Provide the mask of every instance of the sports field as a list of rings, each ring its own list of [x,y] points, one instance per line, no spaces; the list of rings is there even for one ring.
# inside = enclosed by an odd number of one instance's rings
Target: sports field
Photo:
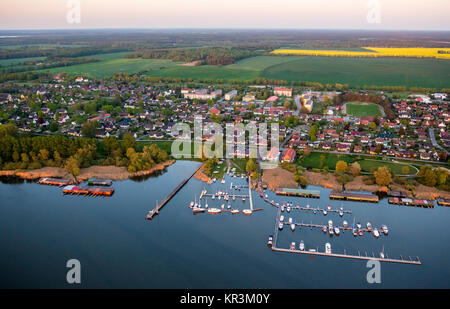
[[[378,104],[361,102],[350,102],[345,104],[345,108],[347,115],[351,115],[356,117],[373,116],[377,116],[382,117],[383,113],[380,106]]]

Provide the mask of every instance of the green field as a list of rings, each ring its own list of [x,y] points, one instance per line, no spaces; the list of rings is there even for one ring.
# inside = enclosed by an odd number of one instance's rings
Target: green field
[[[371,159],[371,158],[361,156],[344,154],[340,155],[338,154],[313,152],[307,157],[302,157],[299,161],[302,167],[320,168],[320,159],[322,154],[325,157],[322,168],[328,165],[329,171],[334,170],[337,162],[340,161],[344,161],[350,164],[356,161],[360,164],[363,174],[371,173],[379,167],[386,166],[397,175],[401,175],[404,166],[409,166],[409,174],[414,174],[419,170],[410,164],[406,163],[403,164],[386,161],[376,160],[376,158]]]
[[[32,57],[28,58],[24,58],[6,59],[0,59],[0,67],[8,66],[12,66],[16,64],[21,63],[28,61],[38,60],[40,61],[46,59],[46,57]]]
[[[253,80],[259,77],[271,79],[293,81],[307,81],[333,84],[338,83],[354,86],[374,85],[379,86],[409,86],[440,88],[450,87],[450,61],[441,59],[427,59],[383,58],[376,59],[368,58],[345,58],[294,56],[260,56],[244,59],[234,64],[222,67],[216,66],[199,66],[191,67],[183,66],[169,60],[141,59],[128,59],[124,58],[127,52],[97,55],[91,57],[101,60],[100,62],[43,70],[54,74],[64,72],[71,74],[102,78],[117,72],[128,73],[146,72],[148,76],[159,77],[190,78],[204,80],[208,79],[239,80]]]
[[[383,114],[379,105],[373,103],[355,102],[351,102],[346,104],[346,111],[347,115],[351,115],[356,117],[373,116],[378,116],[382,118]]]
[[[333,84],[337,82],[343,84],[348,84],[351,86],[368,86],[372,85],[383,86],[387,85],[394,86],[412,86],[442,88],[450,86],[450,61],[441,59],[417,59],[395,58],[349,58],[315,57],[305,56],[298,59],[269,67],[260,72],[260,76],[271,79],[282,79],[290,81],[314,81]]]

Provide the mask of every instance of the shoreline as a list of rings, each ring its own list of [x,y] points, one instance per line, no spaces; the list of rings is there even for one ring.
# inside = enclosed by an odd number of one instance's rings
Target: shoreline
[[[133,173],[129,173],[125,167],[107,166],[93,166],[80,169],[80,174],[76,178],[77,182],[82,182],[92,178],[104,178],[117,181],[130,179],[130,178],[150,175],[167,167],[172,165],[177,161],[173,160],[170,160],[156,165],[150,169]],[[0,176],[13,176],[28,180],[33,180],[45,177],[52,178],[60,178],[72,180],[75,180],[73,176],[68,173],[64,168],[52,167],[44,167],[44,168],[33,170],[27,170],[23,171],[19,170],[0,170]]]

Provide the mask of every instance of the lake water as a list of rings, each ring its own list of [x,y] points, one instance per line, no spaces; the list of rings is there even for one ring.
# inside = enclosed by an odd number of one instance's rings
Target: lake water
[[[331,238],[320,230],[304,228],[291,232],[287,225],[279,235],[278,247],[288,248],[291,241],[304,240],[306,247],[324,249],[324,243],[330,242],[334,251],[358,254],[356,250],[379,253],[383,246],[390,257],[420,257],[423,264],[419,266],[381,263],[381,284],[367,284],[366,277],[368,270],[364,261],[273,252],[266,245],[268,235],[273,234],[277,209],[267,204],[253,191],[254,208],[265,208],[251,216],[225,214],[214,216],[206,214],[193,215],[188,205],[203,188],[213,191],[230,189],[230,183],[246,185],[246,179],[227,178],[225,184],[208,185],[193,178],[168,204],[152,222],[145,219],[148,212],[199,165],[195,162],[179,161],[159,176],[146,179],[121,181],[113,184],[116,192],[112,198],[95,198],[76,196],[63,196],[60,188],[19,181],[15,183],[0,183],[0,288],[72,288],[66,281],[66,261],[77,258],[81,263],[81,287],[86,288],[450,288],[450,267],[447,260],[450,255],[450,208],[437,206],[433,209],[388,205],[386,198],[377,204],[333,201],[328,200],[328,189],[310,187],[321,191],[321,200],[277,196],[269,191],[269,199],[279,202],[291,201],[297,204],[323,208],[330,204],[334,209],[342,206],[353,213],[340,218],[338,214],[315,215],[311,212],[297,211],[288,215],[299,221],[326,224],[331,218],[336,224],[346,220],[351,224],[354,217],[364,225],[369,220],[375,228],[385,224],[389,227],[389,235],[376,239],[370,234],[354,238],[349,231]],[[240,209],[248,208],[248,201],[237,200],[231,204]],[[208,199],[209,207],[220,207],[223,201]]]

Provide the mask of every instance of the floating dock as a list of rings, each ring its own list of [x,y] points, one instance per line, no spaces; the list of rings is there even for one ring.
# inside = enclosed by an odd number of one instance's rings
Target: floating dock
[[[280,207],[277,214],[275,227],[273,237],[273,243],[271,247],[272,251],[289,253],[304,254],[314,256],[321,256],[341,258],[361,260],[375,260],[381,262],[398,263],[403,264],[420,265],[422,264],[418,256],[415,261],[409,257],[409,260],[403,259],[402,255],[399,259],[395,259],[389,258],[386,253],[384,258],[376,257],[372,252],[372,256],[369,256],[366,252],[366,255],[361,255],[359,251],[357,255],[351,255],[347,254],[345,248],[343,254],[320,252],[318,248],[310,249],[306,249],[306,247],[304,251],[299,250],[285,249],[277,247],[278,233],[279,231],[278,226],[280,222],[279,220],[281,212]]]
[[[331,191],[329,197],[330,199],[343,200],[353,201],[364,202],[378,203],[380,198],[376,195],[372,194],[366,194],[350,193],[346,193]]]
[[[443,206],[449,207],[450,205],[450,200],[446,199],[438,199],[437,201],[438,205]]]
[[[114,189],[112,188],[90,187],[86,187],[71,185],[70,185],[63,188],[63,194],[68,195],[77,195],[98,196],[105,196],[109,197],[113,195],[114,193]]]
[[[318,190],[307,190],[299,189],[283,188],[279,188],[276,190],[276,194],[279,195],[292,196],[308,198],[320,198],[320,191]]]
[[[434,208],[434,203],[433,201],[421,200],[405,198],[397,198],[393,197],[395,198],[389,198],[388,201],[391,204],[409,206],[413,206],[425,208]]]
[[[388,191],[387,195],[390,197],[405,198],[407,197],[405,193],[400,191]]]
[[[63,179],[53,178],[40,178],[38,182],[38,183],[43,185],[60,186],[66,186],[71,184],[72,182],[72,180]]]
[[[88,180],[88,185],[91,186],[111,186],[112,184],[112,180],[104,179],[102,179],[92,178]]]

